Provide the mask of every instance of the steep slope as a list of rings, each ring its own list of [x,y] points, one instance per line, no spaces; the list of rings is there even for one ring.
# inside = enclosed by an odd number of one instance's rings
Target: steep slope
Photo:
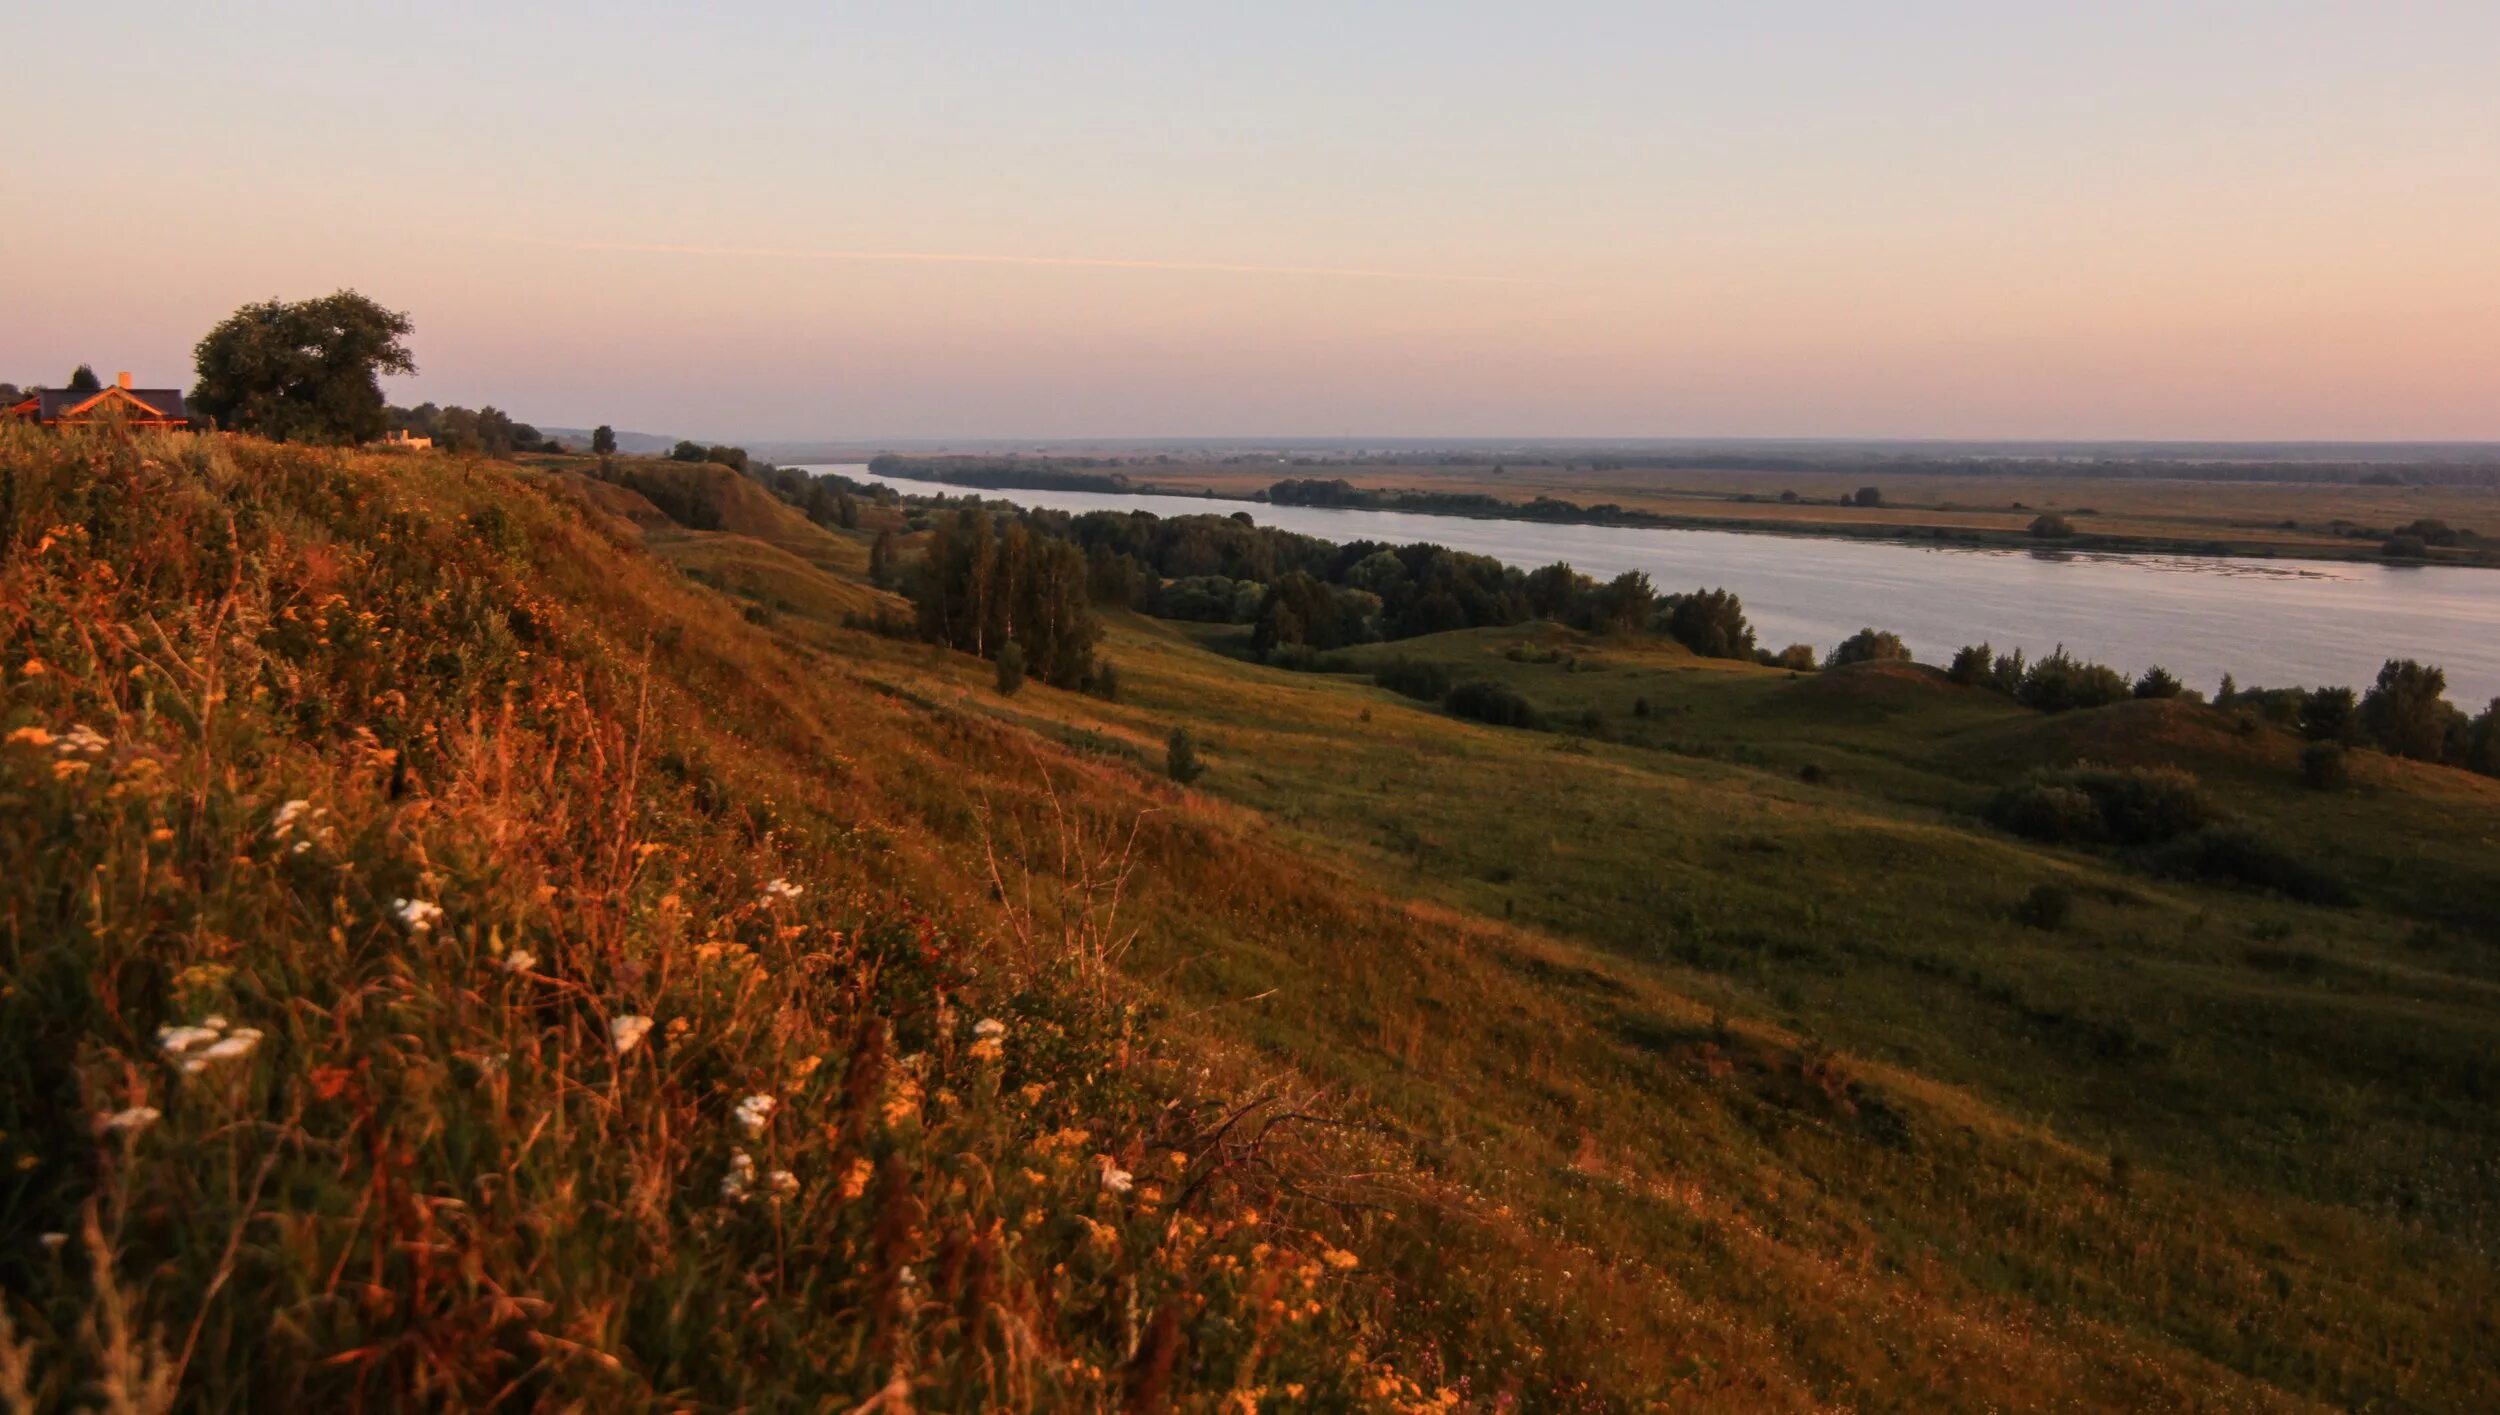
[[[31,1041],[0,1070],[7,1310],[44,1392],[163,1372],[194,1406],[394,1404],[954,1408],[2282,1408],[2481,1404],[2492,1275],[2447,1233],[2083,1146],[1986,1093],[1838,1049],[1802,1020],[1628,949],[1528,929],[1486,918],[1526,889],[1446,874],[1492,808],[1520,815],[1495,848],[1534,871],[1577,857],[1616,880],[1599,813],[1635,799],[1727,840],[1786,840],[1793,825],[1909,860],[1928,848],[2033,869],[2037,857],[1705,759],[1682,765],[1449,722],[1364,686],[1230,663],[1159,624],[1117,624],[1121,703],[1034,687],[1001,700],[980,662],[842,627],[851,606],[897,606],[850,573],[861,543],[749,505],[744,536],[704,499],[758,489],[709,477],[668,525],[562,477],[184,439],[79,443],[2,433],[0,849],[2,1031]],[[1722,858],[1745,892],[1641,903],[1686,939],[1738,948],[1719,911],[1790,887],[1750,845]],[[1177,791],[1153,771],[1165,731],[1186,722],[1207,735],[1217,791]],[[1393,849],[1351,842],[1334,813],[1363,808]],[[157,1027],[222,1025],[167,1055]],[[1805,931],[1847,957],[1855,921]],[[654,1025],[620,1054],[620,1017]]]

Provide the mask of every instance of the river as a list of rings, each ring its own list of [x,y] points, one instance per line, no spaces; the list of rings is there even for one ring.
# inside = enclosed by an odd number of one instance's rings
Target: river
[[[1722,586],[1738,594],[1765,647],[1803,641],[1825,651],[1862,626],[1898,633],[1922,662],[1943,663],[1963,644],[1983,642],[2037,656],[2059,647],[2134,674],[2157,663],[2209,693],[2227,671],[2243,686],[2367,685],[2387,658],[2412,658],[2445,667],[2451,701],[2473,713],[2500,691],[2500,570],[2365,563],[1958,547],[1747,533],[1574,525],[1149,495],[1047,490],[985,490],[869,473],[863,463],[811,467],[886,484],[911,495],[981,496],[1067,512],[1143,510],[1160,515],[1249,513],[1258,523],[1336,541],[1432,542],[1530,568],[1562,560],[1602,580],[1626,570],[1643,570],[1662,591]]]

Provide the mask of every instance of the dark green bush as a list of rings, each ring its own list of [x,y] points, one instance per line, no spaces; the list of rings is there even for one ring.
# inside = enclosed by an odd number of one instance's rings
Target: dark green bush
[[[2324,791],[2342,790],[2349,786],[2351,777],[2347,748],[2338,742],[2321,741],[2311,743],[2304,749],[2300,759],[2301,774],[2305,785],[2313,789]]]
[[[2108,666],[2076,660],[2061,647],[2050,655],[2034,662],[2023,676],[2015,697],[2026,706],[2050,712],[2103,706],[2128,699],[2133,691],[2126,679]]]
[[[1534,730],[1543,728],[1543,718],[1530,703],[1511,689],[1484,680],[1471,680],[1452,687],[1444,698],[1444,707],[1451,715],[1497,725]]]
[[[2170,768],[2116,768],[2090,765],[2036,773],[2000,792],[1987,809],[1988,818],[2005,829],[2030,838],[2057,843],[2086,843],[2101,840],[2134,845],[2161,843],[2215,823],[2222,817],[2191,774]]]
[[[1401,658],[1387,661],[1374,671],[1374,682],[1381,687],[1419,701],[1436,701],[1444,698],[1453,686],[1448,671],[1440,664]]]
[[[2232,884],[2269,891],[2300,902],[2341,906],[2353,902],[2352,889],[2342,878],[2303,861],[2272,840],[2242,825],[2212,825],[2169,842],[2151,854],[2149,863],[2156,872],[2179,878]]]

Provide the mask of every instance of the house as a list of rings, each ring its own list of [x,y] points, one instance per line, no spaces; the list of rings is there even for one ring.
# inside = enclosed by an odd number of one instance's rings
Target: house
[[[131,374],[122,371],[115,385],[91,391],[39,390],[0,410],[0,417],[31,420],[46,426],[100,423],[117,416],[129,426],[179,429],[189,422],[181,389],[138,389],[131,386]]]
[[[384,450],[413,451],[431,449],[434,440],[428,436],[416,435],[406,429],[392,429],[381,441],[366,445]]]

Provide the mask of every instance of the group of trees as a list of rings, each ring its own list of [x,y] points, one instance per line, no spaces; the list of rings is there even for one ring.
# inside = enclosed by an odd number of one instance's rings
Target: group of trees
[[[429,401],[412,408],[387,407],[386,420],[389,428],[432,439],[437,447],[460,453],[498,457],[519,453],[562,452],[562,443],[541,434],[534,426],[516,421],[491,405],[474,410],[456,405],[440,407]]]
[[[2471,716],[2447,701],[2444,669],[2409,659],[2386,660],[2372,685],[2361,691],[2339,686],[2310,689],[2241,689],[2227,679],[2215,703],[2250,713],[2297,731],[2310,742],[2336,748],[2372,747],[2394,756],[2455,766],[2500,777],[2500,698],[2494,698],[2480,714]]]
[[[1000,686],[1009,692],[1027,674],[1059,688],[1083,688],[1095,685],[1100,627],[1092,608],[1085,555],[1069,540],[1034,534],[1018,519],[998,524],[987,509],[971,505],[935,525],[911,586],[921,637],[1001,663]]]

